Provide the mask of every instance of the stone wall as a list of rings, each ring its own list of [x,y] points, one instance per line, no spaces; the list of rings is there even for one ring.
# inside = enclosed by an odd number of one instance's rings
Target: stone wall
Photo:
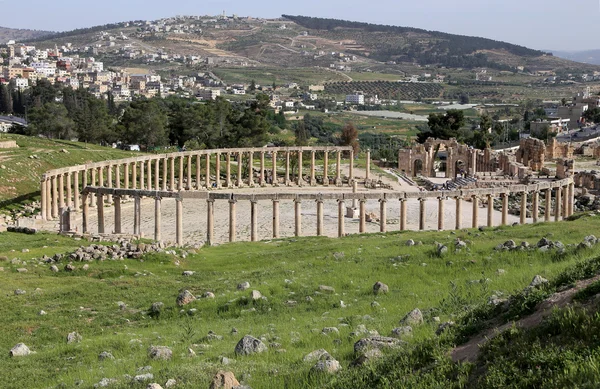
[[[546,148],[544,142],[541,140],[533,138],[528,138],[524,139],[521,139],[519,148],[516,154],[516,162],[520,163],[525,166],[530,168],[534,171],[538,171],[542,169],[545,159]]]

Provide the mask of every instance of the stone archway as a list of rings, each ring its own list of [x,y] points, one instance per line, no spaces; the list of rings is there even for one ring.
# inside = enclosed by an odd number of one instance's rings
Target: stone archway
[[[455,161],[454,172],[454,178],[458,177],[459,175],[464,178],[467,172],[467,165],[464,161],[460,160]]]
[[[413,163],[413,177],[415,177],[420,174],[424,171],[424,165],[422,160],[420,159],[416,159]]]

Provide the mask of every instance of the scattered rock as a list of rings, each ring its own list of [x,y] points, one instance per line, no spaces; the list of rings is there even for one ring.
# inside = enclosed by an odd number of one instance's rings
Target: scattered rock
[[[373,292],[376,294],[384,294],[388,293],[389,289],[388,285],[385,284],[379,281],[375,283],[373,287]]]
[[[177,385],[177,381],[174,379],[169,379],[165,384],[165,388],[172,388],[176,386]]]
[[[196,273],[193,271],[183,271],[182,275],[185,276],[192,276]]]
[[[409,246],[415,246],[415,241],[412,239],[410,239],[406,241],[406,245]]]
[[[47,315],[47,312],[43,311],[45,310],[40,310],[38,314],[41,316]]]
[[[102,387],[107,387],[118,383],[119,382],[115,379],[111,378],[103,378],[103,379],[98,382],[98,383],[94,385],[95,388]]]
[[[114,359],[114,356],[109,352],[105,351],[101,353],[100,353],[98,357],[98,358],[100,361],[108,359]]]
[[[546,279],[538,275],[536,275],[528,287],[528,289],[532,289],[537,287],[543,284],[547,284],[549,281]]]
[[[26,294],[26,291],[21,289],[16,289],[14,292],[15,295],[22,295]]]
[[[251,293],[251,297],[253,301],[259,300],[263,298],[262,294],[258,291],[257,290],[253,290]]]
[[[154,379],[154,377],[152,373],[147,373],[143,374],[137,375],[134,377],[134,381],[138,382],[142,382],[149,381]]]
[[[232,372],[218,371],[213,378],[211,383],[208,389],[232,389],[240,385],[234,374]]]
[[[238,283],[237,288],[238,290],[242,291],[246,290],[250,288],[250,283],[248,282],[244,282],[239,284]]]
[[[324,327],[322,331],[323,334],[328,334],[332,333],[339,334],[339,332],[338,328],[334,327]]]
[[[57,266],[56,265],[52,265],[50,268],[51,271],[54,272],[58,272],[59,270]]]
[[[453,327],[456,324],[452,321],[448,321],[439,325],[437,330],[436,331],[436,335],[438,335],[438,336],[445,332],[447,330]]]
[[[148,389],[163,389],[162,386],[157,383],[151,383],[145,388]]]
[[[400,324],[414,325],[418,325],[423,323],[423,315],[419,308],[417,308],[407,314],[400,322]]]
[[[438,256],[442,256],[448,253],[448,249],[447,246],[440,244],[438,244],[437,249],[437,254]]]
[[[398,327],[392,330],[392,336],[398,338],[400,338],[408,336],[412,336],[412,332],[413,330],[411,326],[401,326],[403,327]]]
[[[169,347],[163,346],[151,346],[149,350],[149,357],[153,359],[168,360],[172,359],[172,351]]]
[[[10,351],[9,354],[11,357],[26,356],[31,354],[31,350],[23,343],[19,343],[13,347]]]
[[[213,299],[215,298],[215,294],[211,292],[208,291],[203,294],[203,298]]]
[[[325,292],[331,293],[335,293],[335,289],[333,287],[325,285],[320,285],[319,288],[320,291]]]
[[[266,345],[260,340],[253,337],[249,335],[246,335],[238,342],[235,348],[235,353],[242,355],[247,355],[264,352],[268,349]]]
[[[19,273],[27,273],[28,270],[25,268],[18,268],[17,271]]]
[[[373,348],[368,350],[364,353],[362,354],[355,360],[349,365],[352,367],[359,367],[364,365],[375,359],[382,358],[383,354],[381,350]]]
[[[314,351],[313,351],[306,355],[303,359],[304,362],[314,362],[320,360],[325,360],[332,359],[331,355],[324,349],[319,349]]]
[[[81,342],[82,338],[82,336],[76,332],[72,332],[67,335],[67,344],[77,343]]]
[[[150,310],[149,309],[150,314],[158,314],[163,310],[164,306],[165,305],[161,302],[156,302],[151,305]]]
[[[333,359],[329,359],[327,360],[320,360],[313,366],[312,370],[316,372],[321,372],[326,373],[333,374],[341,370],[341,366],[339,362],[337,360]]]
[[[196,300],[196,297],[190,292],[187,290],[183,290],[178,296],[176,300],[177,305],[182,306],[186,305]]]
[[[358,341],[354,344],[354,351],[357,353],[365,353],[367,350],[372,349],[395,348],[399,347],[402,343],[401,341],[395,338],[378,336],[370,336],[372,337],[365,338]]]
[[[65,271],[70,272],[75,271],[76,269],[76,268],[73,264],[69,263],[66,265],[65,266]]]

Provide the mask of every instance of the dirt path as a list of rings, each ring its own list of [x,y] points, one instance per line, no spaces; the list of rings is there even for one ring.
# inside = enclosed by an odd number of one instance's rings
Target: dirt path
[[[479,355],[481,347],[491,339],[509,329],[514,325],[519,328],[526,329],[535,327],[540,325],[545,318],[551,315],[552,311],[556,308],[563,308],[571,304],[574,296],[578,291],[584,289],[588,286],[596,281],[600,280],[600,274],[590,279],[578,281],[575,287],[562,292],[556,293],[549,298],[538,305],[534,313],[515,322],[509,322],[499,327],[491,329],[473,338],[468,342],[453,349],[451,356],[454,362],[475,362]]]

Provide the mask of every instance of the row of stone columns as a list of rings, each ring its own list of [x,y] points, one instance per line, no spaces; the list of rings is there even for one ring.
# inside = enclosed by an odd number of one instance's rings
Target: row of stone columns
[[[573,205],[570,199],[575,186],[571,184],[555,189],[556,197],[554,213],[556,221],[569,216],[573,213]],[[182,199],[176,198],[176,243],[180,246],[183,242],[183,208]],[[250,241],[258,241],[258,212],[256,200],[250,200],[251,219],[250,224]],[[214,241],[214,199],[207,199],[207,240],[209,244]],[[98,234],[105,234],[104,205],[105,194],[99,193],[95,195],[97,206]],[[236,208],[237,200],[231,199],[229,203],[229,241],[233,243],[236,239]],[[134,212],[133,235],[142,236],[141,225],[141,196],[134,196]],[[114,213],[114,234],[122,234],[121,207],[121,196],[114,195],[113,199]],[[295,214],[294,229],[295,236],[302,236],[302,199],[294,199]],[[161,231],[161,197],[156,196],[155,201],[155,218],[154,239],[160,241],[162,236]],[[317,216],[316,229],[316,236],[324,235],[324,222],[323,199],[316,199]],[[273,221],[272,234],[273,238],[280,238],[279,199],[273,199]],[[345,200],[338,199],[338,236],[345,236]],[[366,233],[366,199],[359,199],[359,233]],[[387,199],[383,197],[380,201],[380,232],[387,232]],[[494,227],[494,198],[493,194],[487,194],[487,227]],[[83,233],[88,233],[89,207],[89,198],[92,194],[83,194]],[[426,225],[426,206],[428,198],[419,198],[419,230],[424,230]],[[438,229],[443,231],[445,224],[444,202],[448,199],[442,196],[437,198],[438,202]],[[480,198],[475,195],[470,198],[472,202],[472,228],[478,228],[479,202]],[[525,224],[527,217],[528,192],[521,192],[520,217],[520,223]],[[407,222],[407,199],[400,199],[400,230],[406,230]],[[462,205],[463,197],[454,197],[456,204],[456,212],[455,229],[462,229]],[[532,214],[533,222],[539,222],[539,192],[533,191],[532,196],[533,207]],[[544,189],[546,205],[544,219],[549,221],[551,217],[551,203],[552,189]],[[506,226],[508,214],[508,193],[502,193],[502,219],[501,224]]]
[[[80,190],[88,186],[131,189],[173,191],[202,189],[201,164],[201,155],[196,155],[195,164],[195,178],[193,174],[194,157],[189,156],[164,157],[142,161],[109,164],[94,168],[55,175],[42,180],[40,189],[42,216],[43,220],[50,220],[58,217],[60,209],[66,206],[79,210],[80,206]],[[225,187],[234,187],[231,171],[231,154],[237,155],[237,179],[234,186],[241,187],[245,185],[254,186],[254,152],[239,151],[222,153],[218,152],[205,155],[204,183],[205,188],[221,188],[223,184],[221,176],[221,164],[222,154],[225,154]],[[260,162],[259,185],[266,186],[268,177],[269,184],[278,186],[281,178],[277,171],[277,151],[271,152],[272,166],[267,177],[265,165],[265,155],[268,151],[260,151]],[[283,184],[291,186],[291,155],[295,152],[298,174],[295,183],[300,186],[304,184],[302,151],[285,151],[285,159]],[[341,150],[336,150],[335,185],[342,185],[341,166]],[[316,151],[311,151],[311,159],[309,185],[316,185],[315,162]],[[329,185],[328,173],[329,169],[328,153],[326,150],[324,157],[323,184]],[[353,160],[354,156],[350,150],[350,165],[348,175],[351,179],[354,174]],[[88,200],[93,208],[98,204],[93,193],[89,193]],[[247,161],[248,172],[246,181],[243,176],[244,161]],[[214,155],[215,178],[211,178],[211,164]],[[112,203],[112,195],[103,196],[105,203]],[[80,189],[80,174],[83,178]]]

